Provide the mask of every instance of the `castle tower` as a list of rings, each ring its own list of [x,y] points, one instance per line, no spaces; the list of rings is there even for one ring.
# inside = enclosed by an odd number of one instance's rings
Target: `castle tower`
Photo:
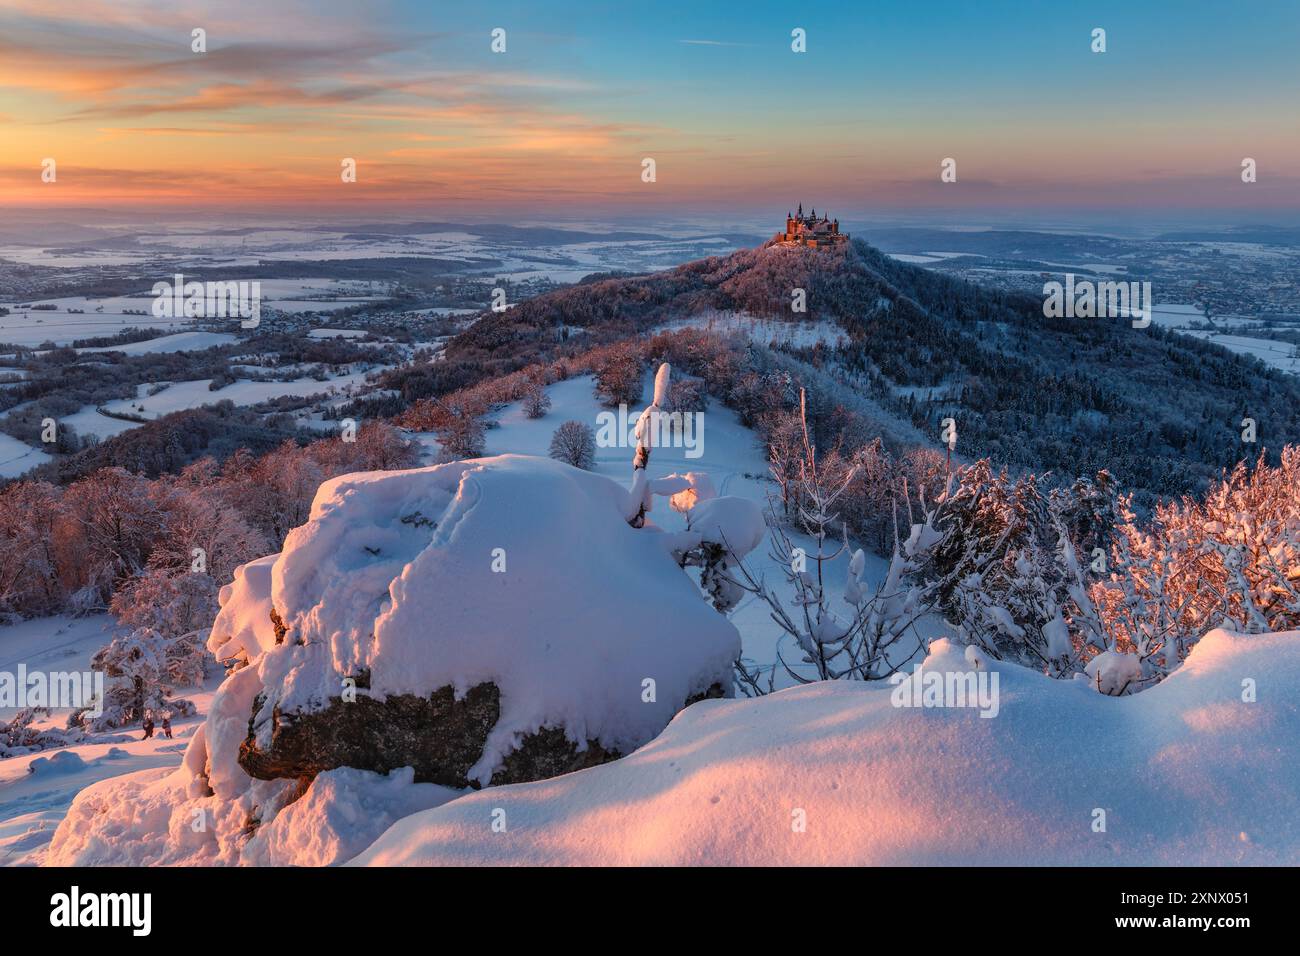
[[[788,210],[784,231],[776,233],[774,240],[786,244],[797,245],[813,248],[832,246],[849,240],[849,234],[840,232],[838,218],[832,220],[828,212],[818,217],[814,207],[805,217],[801,201],[794,216]]]

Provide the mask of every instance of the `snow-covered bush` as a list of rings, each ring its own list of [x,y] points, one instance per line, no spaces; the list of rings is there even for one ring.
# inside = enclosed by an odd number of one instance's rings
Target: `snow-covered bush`
[[[445,422],[436,431],[436,435],[443,448],[446,457],[453,460],[475,458],[483,455],[486,440],[484,424],[481,415],[483,410],[456,403],[450,403],[447,407],[447,416]]]
[[[32,726],[38,717],[50,717],[52,712],[49,708],[39,707],[21,709],[10,721],[0,720],[0,758],[19,756],[47,749],[67,746],[80,740],[83,734],[76,728],[62,730],[57,728]]]
[[[595,368],[596,395],[605,405],[616,406],[623,404],[629,405],[638,401],[642,393],[642,366],[640,354],[634,344],[613,348]]]
[[[132,579],[116,593],[109,608],[121,624],[133,630],[152,630],[167,638],[175,638],[185,634],[210,628],[218,610],[218,589],[212,577],[202,572],[174,573],[162,568],[153,568]]]
[[[594,432],[590,426],[580,421],[572,420],[562,423],[553,434],[549,448],[549,456],[554,459],[584,470],[591,470],[595,462],[596,446]]]
[[[674,377],[670,390],[669,401],[669,410],[685,413],[691,413],[706,410],[708,396],[705,384],[702,379],[693,377]]]
[[[1179,665],[1206,628],[1222,626],[1241,633],[1263,633],[1300,627],[1300,446],[1285,446],[1275,467],[1260,460],[1252,469],[1241,464],[1210,488],[1201,500],[1187,498],[1159,506],[1149,521],[1140,521],[1127,498],[1121,500],[1122,522],[1116,527],[1110,550],[1108,575],[1091,586],[1090,594],[1099,609],[1109,640],[1108,649],[1134,654],[1141,663],[1143,682],[1157,681]]]
[[[923,645],[915,630],[916,622],[933,608],[939,583],[916,580],[915,573],[944,537],[935,528],[936,512],[925,513],[905,543],[896,542],[888,575],[873,591],[864,579],[865,555],[859,550],[851,557],[844,597],[849,607],[842,615],[832,608],[825,578],[827,566],[849,550],[847,530],[836,509],[856,476],[857,468],[837,455],[819,456],[810,434],[805,397],[801,394],[797,439],[771,445],[771,468],[781,490],[782,506],[770,506],[768,522],[772,530],[772,559],[784,570],[788,589],[785,593],[754,577],[741,561],[734,564],[734,584],[763,600],[782,632],[776,648],[777,662],[799,684],[811,680],[793,668],[783,652],[782,642],[791,641],[802,662],[813,666],[818,679],[886,680],[908,661],[889,652],[907,635]],[[775,667],[764,686],[758,673],[740,659],[735,666],[742,689],[751,696],[767,693],[774,689]],[[782,519],[788,509],[795,528],[814,540],[814,552],[796,546]]]

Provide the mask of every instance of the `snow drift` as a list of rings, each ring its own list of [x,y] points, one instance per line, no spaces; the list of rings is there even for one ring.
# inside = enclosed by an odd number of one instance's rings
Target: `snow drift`
[[[50,846],[50,864],[259,862],[284,865],[340,862],[375,838],[353,862],[372,865],[459,864],[870,864],[1145,865],[1297,864],[1300,860],[1300,711],[1300,632],[1244,636],[1215,630],[1199,642],[1182,669],[1140,695],[1116,698],[1098,694],[1085,677],[1060,682],[1014,664],[978,662],[997,671],[1000,700],[996,718],[982,718],[978,709],[894,707],[896,687],[826,681],[753,700],[703,701],[682,711],[658,738],[622,760],[549,780],[454,795],[401,774],[327,773],[233,856],[220,854],[212,831],[231,833],[241,808],[213,797],[186,801],[187,772],[146,771],[97,783],[80,794]],[[967,673],[973,668],[962,648],[938,640],[923,671]],[[204,835],[192,832],[197,813],[231,818]],[[421,801],[434,808],[406,815],[379,836],[382,826]]]
[[[1144,865],[1295,864],[1300,862],[1300,632],[1239,636],[1216,629],[1200,641],[1181,670],[1142,694],[1117,699],[1099,695],[1084,678],[1059,682],[1017,665],[992,662],[999,675],[1000,707],[996,719],[981,719],[978,709],[896,708],[893,687],[825,681],[755,700],[702,702],[682,712],[656,740],[624,760],[550,780],[483,791],[400,821],[355,861],[366,864],[823,864]],[[971,671],[961,647],[939,640],[924,664],[926,671]],[[504,814],[505,832],[491,828],[495,809]]]

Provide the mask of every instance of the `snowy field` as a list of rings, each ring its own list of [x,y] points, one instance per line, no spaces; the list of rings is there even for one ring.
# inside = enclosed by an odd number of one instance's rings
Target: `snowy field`
[[[87,354],[103,352],[117,352],[129,355],[161,354],[201,350],[226,345],[238,341],[238,336],[231,333],[222,333],[203,331],[190,331],[160,336],[138,342],[118,346],[82,348],[77,350],[79,354]]]
[[[57,345],[67,345],[75,340],[114,335],[128,328],[158,329],[169,333],[183,330],[194,321],[189,318],[170,319],[154,317],[151,312],[153,297],[148,295],[137,297],[117,297],[102,299],[89,299],[82,297],[36,300],[26,305],[48,303],[57,305],[54,311],[23,309],[16,303],[0,303],[11,310],[9,315],[0,315],[0,342],[34,348],[49,341]]]
[[[5,478],[16,477],[31,469],[53,460],[52,456],[4,433],[0,433],[0,477]]]
[[[1300,349],[1291,343],[1275,340],[1200,331],[1185,331],[1186,334],[1212,342],[1238,354],[1249,355],[1261,360],[1274,369],[1296,375],[1300,375]]]
[[[212,379],[207,379],[172,383],[156,394],[148,395],[151,385],[139,385],[137,398],[115,400],[104,405],[107,411],[153,419],[174,412],[228,400],[239,406],[251,405],[272,399],[289,396],[327,395],[336,398],[346,398],[366,385],[366,372],[358,372],[321,381],[312,378],[303,378],[287,382],[237,381],[214,391],[209,388]]]
[[[1187,335],[1217,344],[1232,352],[1258,358],[1271,367],[1295,375],[1300,375],[1300,350],[1288,342],[1188,327],[1193,323],[1203,324],[1208,321],[1203,309],[1196,305],[1167,303],[1155,305],[1152,315],[1153,322]],[[1259,321],[1245,316],[1216,316],[1212,322],[1217,329],[1229,329]]]
[[[126,227],[106,229],[102,249],[92,237],[74,248],[0,246],[0,260],[72,269],[100,266],[132,266],[156,270],[162,279],[184,269],[231,270],[233,280],[241,268],[281,262],[290,273],[295,263],[398,258],[429,258],[449,263],[449,270],[519,281],[534,278],[573,283],[595,272],[620,271],[642,273],[667,268],[708,255],[726,253],[736,248],[735,240],[710,233],[705,229],[657,228],[640,238],[591,239],[591,234],[609,233],[608,224],[531,223],[547,232],[536,239],[513,237],[499,238],[492,227],[462,229],[399,227],[376,232],[320,227],[313,223],[248,228],[231,233],[221,222],[198,227],[137,229]],[[336,279],[263,280],[263,295],[279,300],[270,305],[286,309],[331,310],[365,298],[383,287],[356,282],[350,290]],[[300,291],[279,287],[275,283],[298,284]],[[573,241],[565,242],[565,231],[574,231]],[[334,303],[322,298],[343,292]],[[0,341],[19,341],[0,333]]]
[[[114,335],[128,328],[156,329],[168,333],[179,333],[193,323],[193,318],[157,318],[152,313],[154,297],[149,291],[142,290],[134,295],[97,298],[78,296],[26,300],[22,302],[0,302],[0,306],[10,309],[10,315],[0,315],[0,342],[32,347],[48,342],[63,346],[80,339]],[[332,312],[363,303],[381,301],[387,297],[388,284],[320,278],[260,279],[262,308],[285,312]],[[218,337],[205,341],[204,336],[223,336],[227,333],[190,332],[190,343],[178,335],[161,336],[175,341],[153,351],[180,351],[208,347],[223,340]],[[148,354],[134,349],[145,343],[136,344],[114,349],[132,354]],[[173,281],[173,275],[160,272],[160,281]],[[54,305],[54,310],[32,309],[34,305]],[[232,272],[231,281],[240,278]]]

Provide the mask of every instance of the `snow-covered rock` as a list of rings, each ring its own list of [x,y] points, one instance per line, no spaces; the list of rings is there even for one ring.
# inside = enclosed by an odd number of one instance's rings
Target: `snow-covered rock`
[[[48,757],[37,757],[28,764],[28,773],[39,776],[54,776],[65,774],[77,773],[85,769],[86,764],[79,754],[71,751],[59,751]]]
[[[1136,696],[1100,696],[1084,678],[1060,682],[1020,666],[972,656],[947,641],[936,642],[923,670],[957,674],[982,671],[999,679],[997,716],[983,719],[978,708],[897,707],[895,687],[827,681],[753,700],[707,701],[683,711],[656,740],[625,759],[557,779],[478,792],[400,821],[355,861],[367,864],[725,864],[1196,865],[1300,863],[1300,632],[1244,636],[1214,630],[1196,645],[1185,665],[1166,680]],[[505,831],[488,826],[497,810]]]
[[[688,700],[714,687],[727,691],[740,640],[735,628],[706,604],[654,529],[631,529],[623,516],[627,492],[613,481],[547,459],[505,456],[412,470],[349,475],[325,483],[318,492],[307,524],[291,532],[270,573],[271,603],[284,624],[285,638],[256,660],[261,687],[255,723],[257,749],[270,748],[279,725],[337,705],[350,677],[372,702],[408,696],[422,698],[447,687],[461,700],[473,689],[491,683],[499,696],[500,714],[466,777],[484,784],[527,736],[556,727],[581,750],[590,742],[623,754],[651,739]],[[246,573],[242,597],[260,609],[265,601]],[[228,602],[222,617],[239,617]]]
[[[154,862],[248,862],[250,831],[271,834],[255,861],[287,862],[289,856],[332,862],[344,850],[292,835],[293,821],[326,819],[348,775],[329,777],[313,799],[276,827],[277,815],[305,799],[300,782],[340,767],[410,776],[396,791],[425,780],[453,787],[539,779],[631,752],[654,737],[691,700],[730,693],[740,634],[706,599],[678,562],[679,536],[628,525],[626,489],[610,479],[542,458],[503,456],[411,470],[347,475],[321,485],[306,524],[290,533],[281,554],[247,564],[221,593],[222,607],[210,644],[226,659],[249,659],[223,682],[179,769],[169,778],[120,778],[82,791],[51,849],[51,860],[113,861],[113,832],[144,826],[139,853]],[[208,822],[202,840],[181,832],[197,814]],[[411,796],[389,793],[385,800],[409,808]]]

